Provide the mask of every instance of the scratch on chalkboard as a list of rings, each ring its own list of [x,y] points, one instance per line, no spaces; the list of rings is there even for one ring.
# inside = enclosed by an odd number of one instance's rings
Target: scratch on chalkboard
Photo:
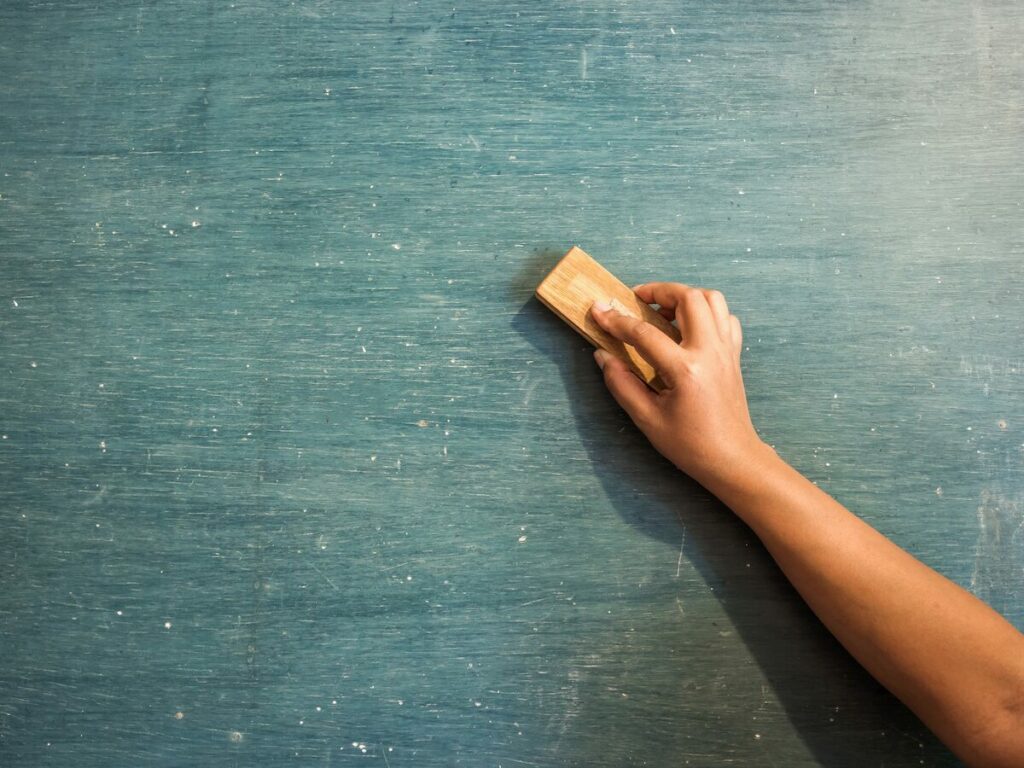
[[[336,591],[340,591],[336,584],[322,571],[314,564],[310,563],[311,567]]]
[[[529,405],[531,399],[535,391],[540,383],[540,379],[536,379],[526,387],[523,400],[523,406]]]

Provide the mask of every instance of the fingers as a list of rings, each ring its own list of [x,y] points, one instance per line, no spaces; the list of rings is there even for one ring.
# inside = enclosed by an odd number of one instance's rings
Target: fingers
[[[716,321],[704,292],[699,289],[676,283],[650,283],[633,288],[634,292],[647,303],[655,303],[664,309],[673,310],[686,346],[701,344],[708,340],[711,334],[718,334]]]
[[[666,385],[671,387],[673,383],[674,373],[682,362],[682,351],[677,343],[663,332],[644,321],[612,310],[609,304],[602,302],[595,302],[590,312],[601,328],[617,339],[634,347],[639,353],[661,376]]]
[[[652,423],[656,409],[656,396],[629,368],[624,362],[602,349],[597,349],[594,354],[595,359],[601,368],[606,385],[615,399],[638,426]]]
[[[742,344],[743,336],[741,324],[738,318],[734,315],[730,315],[730,338],[735,349],[737,360],[740,356],[742,351]]]
[[[722,339],[727,341],[731,339],[730,312],[723,294],[719,291],[715,290],[701,289],[711,311],[719,335]]]
[[[643,301],[659,305],[659,313],[672,320],[682,304],[688,301],[698,301],[698,294],[702,295],[708,306],[714,327],[722,340],[730,342],[739,347],[742,343],[742,335],[738,321],[731,313],[724,295],[718,290],[692,288],[679,283],[652,283],[635,286],[633,290]],[[693,322],[699,322],[703,314],[698,312]],[[692,330],[688,337],[692,340],[693,334]]]
[[[731,315],[729,319],[730,321],[730,337],[733,344],[737,349],[738,352],[742,347],[743,336],[741,323],[735,315]]]

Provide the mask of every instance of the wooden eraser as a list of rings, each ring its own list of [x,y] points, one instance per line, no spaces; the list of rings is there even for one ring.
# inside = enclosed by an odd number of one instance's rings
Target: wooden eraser
[[[681,336],[676,328],[635,294],[624,284],[581,249],[573,246],[536,288],[536,297],[591,343],[626,362],[637,375],[653,388],[660,391],[664,386],[657,373],[632,346],[624,344],[601,329],[590,314],[591,307],[595,301],[607,301],[620,312],[645,320],[678,342]]]

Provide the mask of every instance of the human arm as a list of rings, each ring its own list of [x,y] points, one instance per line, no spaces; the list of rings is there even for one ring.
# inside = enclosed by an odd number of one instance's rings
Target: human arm
[[[912,709],[949,747],[972,766],[1020,766],[1024,763],[1024,636],[986,604],[905,552],[794,470],[757,436],[748,412],[740,367],[742,329],[720,293],[665,282],[636,287],[636,293],[678,323],[684,340],[679,345],[648,324],[596,305],[592,313],[603,329],[637,349],[660,374],[667,387],[659,394],[650,390],[619,360],[600,350],[595,354],[611,393],[661,453],[723,501],[752,528],[809,606],[843,645],[880,682]]]

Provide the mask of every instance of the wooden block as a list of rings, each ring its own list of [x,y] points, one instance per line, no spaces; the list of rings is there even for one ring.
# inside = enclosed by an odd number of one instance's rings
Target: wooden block
[[[636,296],[633,291],[582,250],[574,245],[536,288],[536,297],[595,346],[603,349],[623,360],[651,387],[659,391],[665,387],[655,371],[632,346],[624,344],[603,331],[590,314],[590,308],[595,301],[609,301],[620,312],[645,320],[678,342],[681,337],[676,327]]]

